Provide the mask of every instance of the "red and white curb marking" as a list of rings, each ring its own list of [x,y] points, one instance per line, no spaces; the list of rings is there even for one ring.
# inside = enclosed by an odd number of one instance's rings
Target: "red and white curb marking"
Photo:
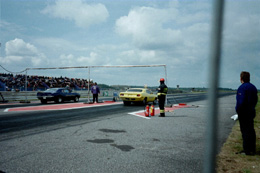
[[[123,104],[120,102],[106,102],[102,103],[96,103],[90,104],[80,103],[76,103],[60,104],[50,105],[32,106],[25,107],[9,108],[5,109],[4,112],[24,111],[40,111],[57,110],[62,110],[79,109],[93,107],[105,106],[117,104]]]

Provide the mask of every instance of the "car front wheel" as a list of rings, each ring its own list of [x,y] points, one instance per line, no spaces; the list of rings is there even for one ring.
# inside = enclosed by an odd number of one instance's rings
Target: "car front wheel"
[[[147,99],[146,97],[143,101],[143,104],[146,105],[147,103]]]
[[[156,105],[158,101],[157,102],[157,97],[153,102],[154,105]]]
[[[74,102],[79,102],[79,97],[75,97],[74,100]]]

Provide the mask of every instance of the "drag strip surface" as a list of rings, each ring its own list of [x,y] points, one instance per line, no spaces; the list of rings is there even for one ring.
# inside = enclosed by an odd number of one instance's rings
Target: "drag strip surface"
[[[4,112],[0,117],[0,139],[2,140],[22,136],[53,130],[71,126],[83,124],[89,122],[98,121],[105,117],[109,119],[109,115],[117,113],[122,113],[128,110],[132,110],[134,107],[124,108],[122,103],[119,102],[115,104],[110,104],[105,106],[91,105],[84,104],[85,107],[80,109],[49,110],[47,111],[43,110],[39,111],[40,110],[30,111],[18,111]],[[11,108],[13,109],[22,110],[27,109],[35,107],[25,107]],[[68,103],[64,104],[60,104],[57,106],[68,106]],[[40,106],[36,106],[38,110]],[[53,106],[52,104],[48,106]]]
[[[138,105],[124,106],[122,102],[90,104],[85,104],[82,102],[78,103],[50,104],[43,105],[35,102],[30,104],[6,104],[0,105],[0,140],[10,139],[16,137],[29,135],[51,130],[63,128],[67,126],[72,126],[86,123],[96,121],[102,121],[105,117],[105,119],[114,117],[119,116],[125,116],[129,113],[137,112],[141,112],[145,109],[143,105]],[[202,100],[206,98],[206,93],[201,93],[199,94],[183,94],[167,95],[168,103],[174,103],[185,102],[187,103],[198,100]],[[220,96],[228,95],[228,93],[225,93]],[[158,108],[158,105],[154,106]]]

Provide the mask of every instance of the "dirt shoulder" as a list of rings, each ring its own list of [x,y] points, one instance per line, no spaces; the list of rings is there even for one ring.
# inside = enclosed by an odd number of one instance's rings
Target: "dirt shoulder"
[[[237,121],[235,125],[234,125],[231,133],[222,148],[221,151],[217,157],[217,172],[221,173],[223,172],[232,173],[230,172],[241,173],[259,173],[260,171],[260,100],[259,98],[258,103],[256,109],[256,116],[254,120],[254,125],[256,133],[256,155],[254,156],[250,156],[238,154],[234,154],[237,152],[242,150],[242,138],[240,130],[239,122]],[[260,94],[257,95],[260,96]]]

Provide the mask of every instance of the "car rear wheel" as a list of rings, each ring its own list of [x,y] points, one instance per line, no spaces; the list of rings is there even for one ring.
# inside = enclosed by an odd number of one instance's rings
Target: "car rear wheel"
[[[41,99],[41,103],[44,104],[48,103],[47,102],[47,100]]]
[[[74,102],[79,102],[79,97],[75,97],[74,100]]]
[[[61,97],[59,97],[56,99],[56,103],[60,103],[64,101],[63,100]]]

